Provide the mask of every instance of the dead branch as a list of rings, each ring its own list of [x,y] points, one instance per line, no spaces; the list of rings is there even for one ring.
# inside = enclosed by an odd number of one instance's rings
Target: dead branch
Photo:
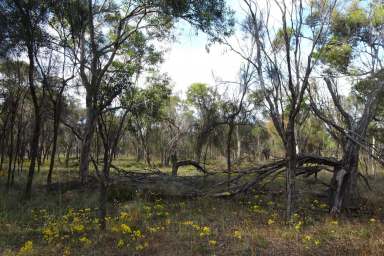
[[[182,160],[184,161],[180,161],[173,164],[172,171],[172,176],[177,176],[177,172],[179,167],[183,166],[187,166],[191,165],[195,167],[198,170],[204,173],[204,174],[208,174],[208,173],[203,166],[199,165],[201,164],[196,161],[192,160]]]

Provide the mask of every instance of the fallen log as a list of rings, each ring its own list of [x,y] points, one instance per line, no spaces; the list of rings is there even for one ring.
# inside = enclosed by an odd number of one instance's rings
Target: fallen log
[[[189,165],[193,166],[198,170],[206,174],[208,173],[203,166],[201,166],[199,162],[192,160],[181,160],[183,161],[179,161],[173,164],[172,169],[172,176],[177,176],[177,172],[179,167],[184,166],[189,166]]]

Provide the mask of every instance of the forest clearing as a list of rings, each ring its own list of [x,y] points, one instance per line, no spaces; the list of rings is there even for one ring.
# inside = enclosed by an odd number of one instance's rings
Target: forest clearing
[[[384,196],[380,185],[383,181],[382,172],[369,179],[374,190],[368,192],[364,187],[361,203],[358,208],[336,219],[329,216],[328,200],[317,193],[324,188],[314,183],[314,178],[298,180],[298,192],[300,198],[291,226],[285,224],[285,214],[284,179],[280,178],[273,186],[263,191],[252,191],[245,196],[225,197],[185,197],[189,188],[187,184],[183,190],[179,184],[165,181],[145,185],[127,181],[122,185],[112,185],[110,189],[107,222],[107,230],[103,233],[99,233],[98,212],[99,201],[97,184],[90,184],[85,188],[81,187],[47,193],[44,181],[48,167],[46,165],[36,177],[36,191],[38,195],[28,202],[13,200],[22,197],[17,190],[23,183],[15,184],[15,191],[2,195],[0,223],[2,227],[0,234],[0,246],[2,255],[381,255],[384,251],[383,237],[384,227],[382,222],[384,213],[383,204]],[[207,188],[221,178],[206,177],[192,168],[180,169],[180,175],[186,178],[195,175],[201,177],[200,184],[192,187]],[[75,180],[77,173],[58,165],[62,177],[53,177],[63,183],[67,180]],[[118,162],[128,170],[137,168],[134,159]],[[170,168],[163,168],[163,173],[170,173]],[[331,177],[318,177],[325,180]]]
[[[384,255],[384,0],[35,0],[0,0],[0,255],[347,255]]]

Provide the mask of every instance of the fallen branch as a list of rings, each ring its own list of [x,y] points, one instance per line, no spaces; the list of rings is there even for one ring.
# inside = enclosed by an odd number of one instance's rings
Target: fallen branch
[[[208,173],[203,166],[199,165],[201,164],[196,161],[192,160],[182,160],[184,161],[180,161],[173,164],[172,169],[172,176],[177,176],[177,172],[179,167],[184,166],[189,166],[189,165],[193,166],[198,170],[204,173],[204,174],[208,174]]]

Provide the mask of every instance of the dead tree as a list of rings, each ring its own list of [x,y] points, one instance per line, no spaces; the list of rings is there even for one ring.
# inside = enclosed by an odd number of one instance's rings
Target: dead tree
[[[295,185],[295,175],[297,164],[296,139],[295,131],[298,117],[303,105],[305,93],[309,84],[309,79],[313,69],[317,65],[320,54],[314,54],[317,49],[322,49],[324,45],[322,39],[329,29],[329,21],[334,5],[334,1],[328,2],[323,2],[316,8],[304,5],[303,1],[295,1],[288,7],[285,1],[273,1],[273,8],[279,9],[281,15],[280,28],[277,32],[273,32],[269,17],[270,9],[267,3],[267,9],[262,10],[256,0],[244,0],[246,15],[243,27],[248,45],[241,47],[235,47],[223,38],[224,43],[243,58],[247,62],[251,64],[257,74],[254,82],[263,94],[265,99],[265,104],[275,128],[283,143],[287,160],[286,165],[287,220],[290,220],[294,211]],[[306,24],[306,18],[311,16],[315,9],[324,15],[314,24]]]
[[[343,206],[353,207],[357,200],[357,187],[358,171],[359,157],[362,144],[366,144],[365,140],[368,127],[374,116],[381,95],[384,91],[384,83],[382,79],[378,80],[379,77],[372,77],[376,85],[372,91],[368,95],[360,119],[354,119],[345,109],[342,105],[340,96],[337,91],[335,82],[331,79],[326,77],[324,79],[336,110],[342,115],[342,124],[338,124],[331,116],[321,111],[312,95],[311,98],[311,108],[316,115],[330,127],[329,132],[336,140],[340,141],[343,149],[342,164],[335,172],[332,179],[332,188],[330,197],[332,206],[330,212],[334,215],[339,214]]]

